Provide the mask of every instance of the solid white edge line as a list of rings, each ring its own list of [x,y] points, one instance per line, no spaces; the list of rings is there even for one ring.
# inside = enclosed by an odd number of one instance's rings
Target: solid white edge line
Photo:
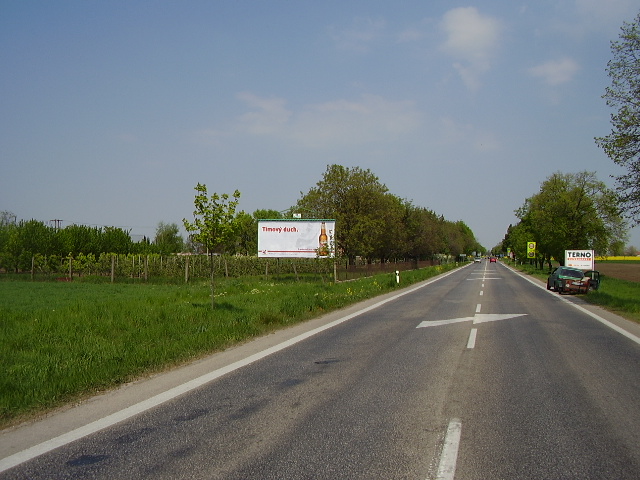
[[[438,468],[436,480],[452,480],[454,479],[460,441],[461,435],[461,421],[458,419],[452,419],[449,424],[446,435]]]
[[[640,344],[640,338],[609,321],[590,311],[581,306],[576,304],[557,294],[556,298],[572,306],[582,312],[590,316],[594,319],[638,344]],[[546,285],[541,285],[517,271],[505,265],[502,266],[509,269],[514,273],[518,275],[535,286],[552,295],[555,295],[555,292],[546,289]]]
[[[138,403],[100,419],[61,435],[11,455],[0,460],[0,473],[43,454],[121,422],[202,386],[226,374],[248,365],[324,331],[377,308],[396,299],[425,287],[454,273],[460,269],[455,269],[369,306],[358,311],[269,348],[227,366],[206,374]]]
[[[473,349],[475,346],[477,334],[477,328],[472,328],[470,332],[470,333],[467,345],[467,349]]]

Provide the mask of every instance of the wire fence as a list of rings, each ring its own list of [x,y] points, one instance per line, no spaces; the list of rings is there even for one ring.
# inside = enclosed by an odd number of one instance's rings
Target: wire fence
[[[359,260],[350,264],[346,259],[266,258],[243,256],[206,255],[112,254],[105,253],[98,256],[81,254],[74,257],[46,256],[37,254],[32,256],[30,262],[23,258],[21,267],[8,268],[4,267],[0,271],[7,278],[27,278],[33,280],[73,281],[75,279],[117,282],[127,281],[185,283],[199,279],[214,277],[227,277],[260,276],[270,277],[293,276],[297,279],[304,277],[319,277],[323,280],[346,281],[362,277],[428,267],[444,263],[442,258],[420,261],[401,261],[367,262]]]

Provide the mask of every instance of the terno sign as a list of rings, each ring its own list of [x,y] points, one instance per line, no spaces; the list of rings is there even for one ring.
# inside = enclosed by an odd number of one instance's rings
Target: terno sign
[[[586,270],[594,270],[594,265],[595,256],[593,250],[565,250],[565,266],[570,267]]]
[[[317,220],[313,219],[293,220],[258,220],[258,257],[289,258],[301,258],[334,257],[335,220]]]

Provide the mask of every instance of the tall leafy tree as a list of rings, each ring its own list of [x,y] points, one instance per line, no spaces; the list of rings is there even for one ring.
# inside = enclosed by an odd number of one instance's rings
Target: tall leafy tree
[[[258,250],[257,241],[257,220],[251,215],[241,211],[237,216],[236,221],[237,229],[236,240],[235,244],[231,246],[231,253],[246,255],[256,255]]]
[[[103,252],[122,254],[128,253],[132,250],[133,244],[129,231],[126,231],[118,227],[104,227],[101,238],[102,245],[101,250]]]
[[[103,252],[102,247],[102,241],[103,233],[101,229],[97,227],[93,227],[82,225],[70,225],[58,231],[58,235],[61,247],[60,254],[70,254],[74,257],[80,253],[98,255]]]
[[[516,259],[523,259],[527,258],[527,242],[536,241],[537,237],[530,229],[528,219],[523,219],[516,225],[509,225],[503,241],[500,247],[505,254],[509,248]]]
[[[625,168],[627,172],[617,177],[617,192],[624,207],[626,216],[632,220],[634,224],[640,224],[640,12],[631,23],[624,23],[618,40],[611,43],[613,57],[608,63],[607,72],[611,80],[611,86],[607,87],[604,95],[607,105],[617,110],[611,116],[612,132],[604,137],[596,138],[597,143],[615,163]]]
[[[177,253],[182,251],[184,247],[184,240],[180,234],[178,225],[174,223],[168,224],[161,222],[157,226],[154,242],[159,252],[163,254]]]
[[[408,203],[406,207],[406,212],[404,226],[406,234],[406,251],[409,256],[418,260],[421,259],[431,258],[435,253],[443,253],[445,249],[444,240],[444,236],[442,230],[442,223],[438,215],[428,209],[414,206]]]
[[[298,200],[296,207],[309,213],[317,218],[332,218],[336,220],[336,247],[353,263],[358,255],[369,259],[381,246],[382,233],[387,226],[385,216],[385,196],[388,190],[371,171],[355,167],[350,168],[334,164],[327,167],[322,179]]]
[[[214,305],[214,280],[213,253],[224,253],[226,248],[236,239],[237,227],[236,211],[241,193],[236,189],[232,195],[214,193],[209,197],[206,185],[198,183],[195,189],[197,193],[194,199],[195,209],[193,213],[194,220],[190,221],[185,218],[183,222],[185,229],[191,234],[192,240],[203,246],[211,257],[211,294],[212,308]]]
[[[279,211],[271,209],[259,209],[254,211],[252,215],[254,219],[258,220],[261,219],[279,219],[283,218],[282,213]]]
[[[526,200],[522,207],[516,210],[516,215],[526,227],[526,231],[535,236],[525,241],[536,241],[538,250],[548,259],[553,257],[562,263],[565,249],[593,249],[602,254],[607,253],[613,243],[626,235],[625,224],[619,210],[615,194],[602,182],[597,179],[595,173],[586,171],[573,174],[554,173],[542,183],[539,192]]]

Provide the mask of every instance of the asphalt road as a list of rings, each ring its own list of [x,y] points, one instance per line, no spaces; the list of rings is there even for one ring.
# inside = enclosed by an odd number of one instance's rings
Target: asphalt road
[[[580,298],[557,295],[499,264],[482,261],[403,292],[402,296],[389,295],[254,342],[165,376],[138,383],[38,422],[0,434],[0,478],[25,479],[187,479],[604,479],[640,479],[640,342],[638,326],[604,313],[582,305]]]

